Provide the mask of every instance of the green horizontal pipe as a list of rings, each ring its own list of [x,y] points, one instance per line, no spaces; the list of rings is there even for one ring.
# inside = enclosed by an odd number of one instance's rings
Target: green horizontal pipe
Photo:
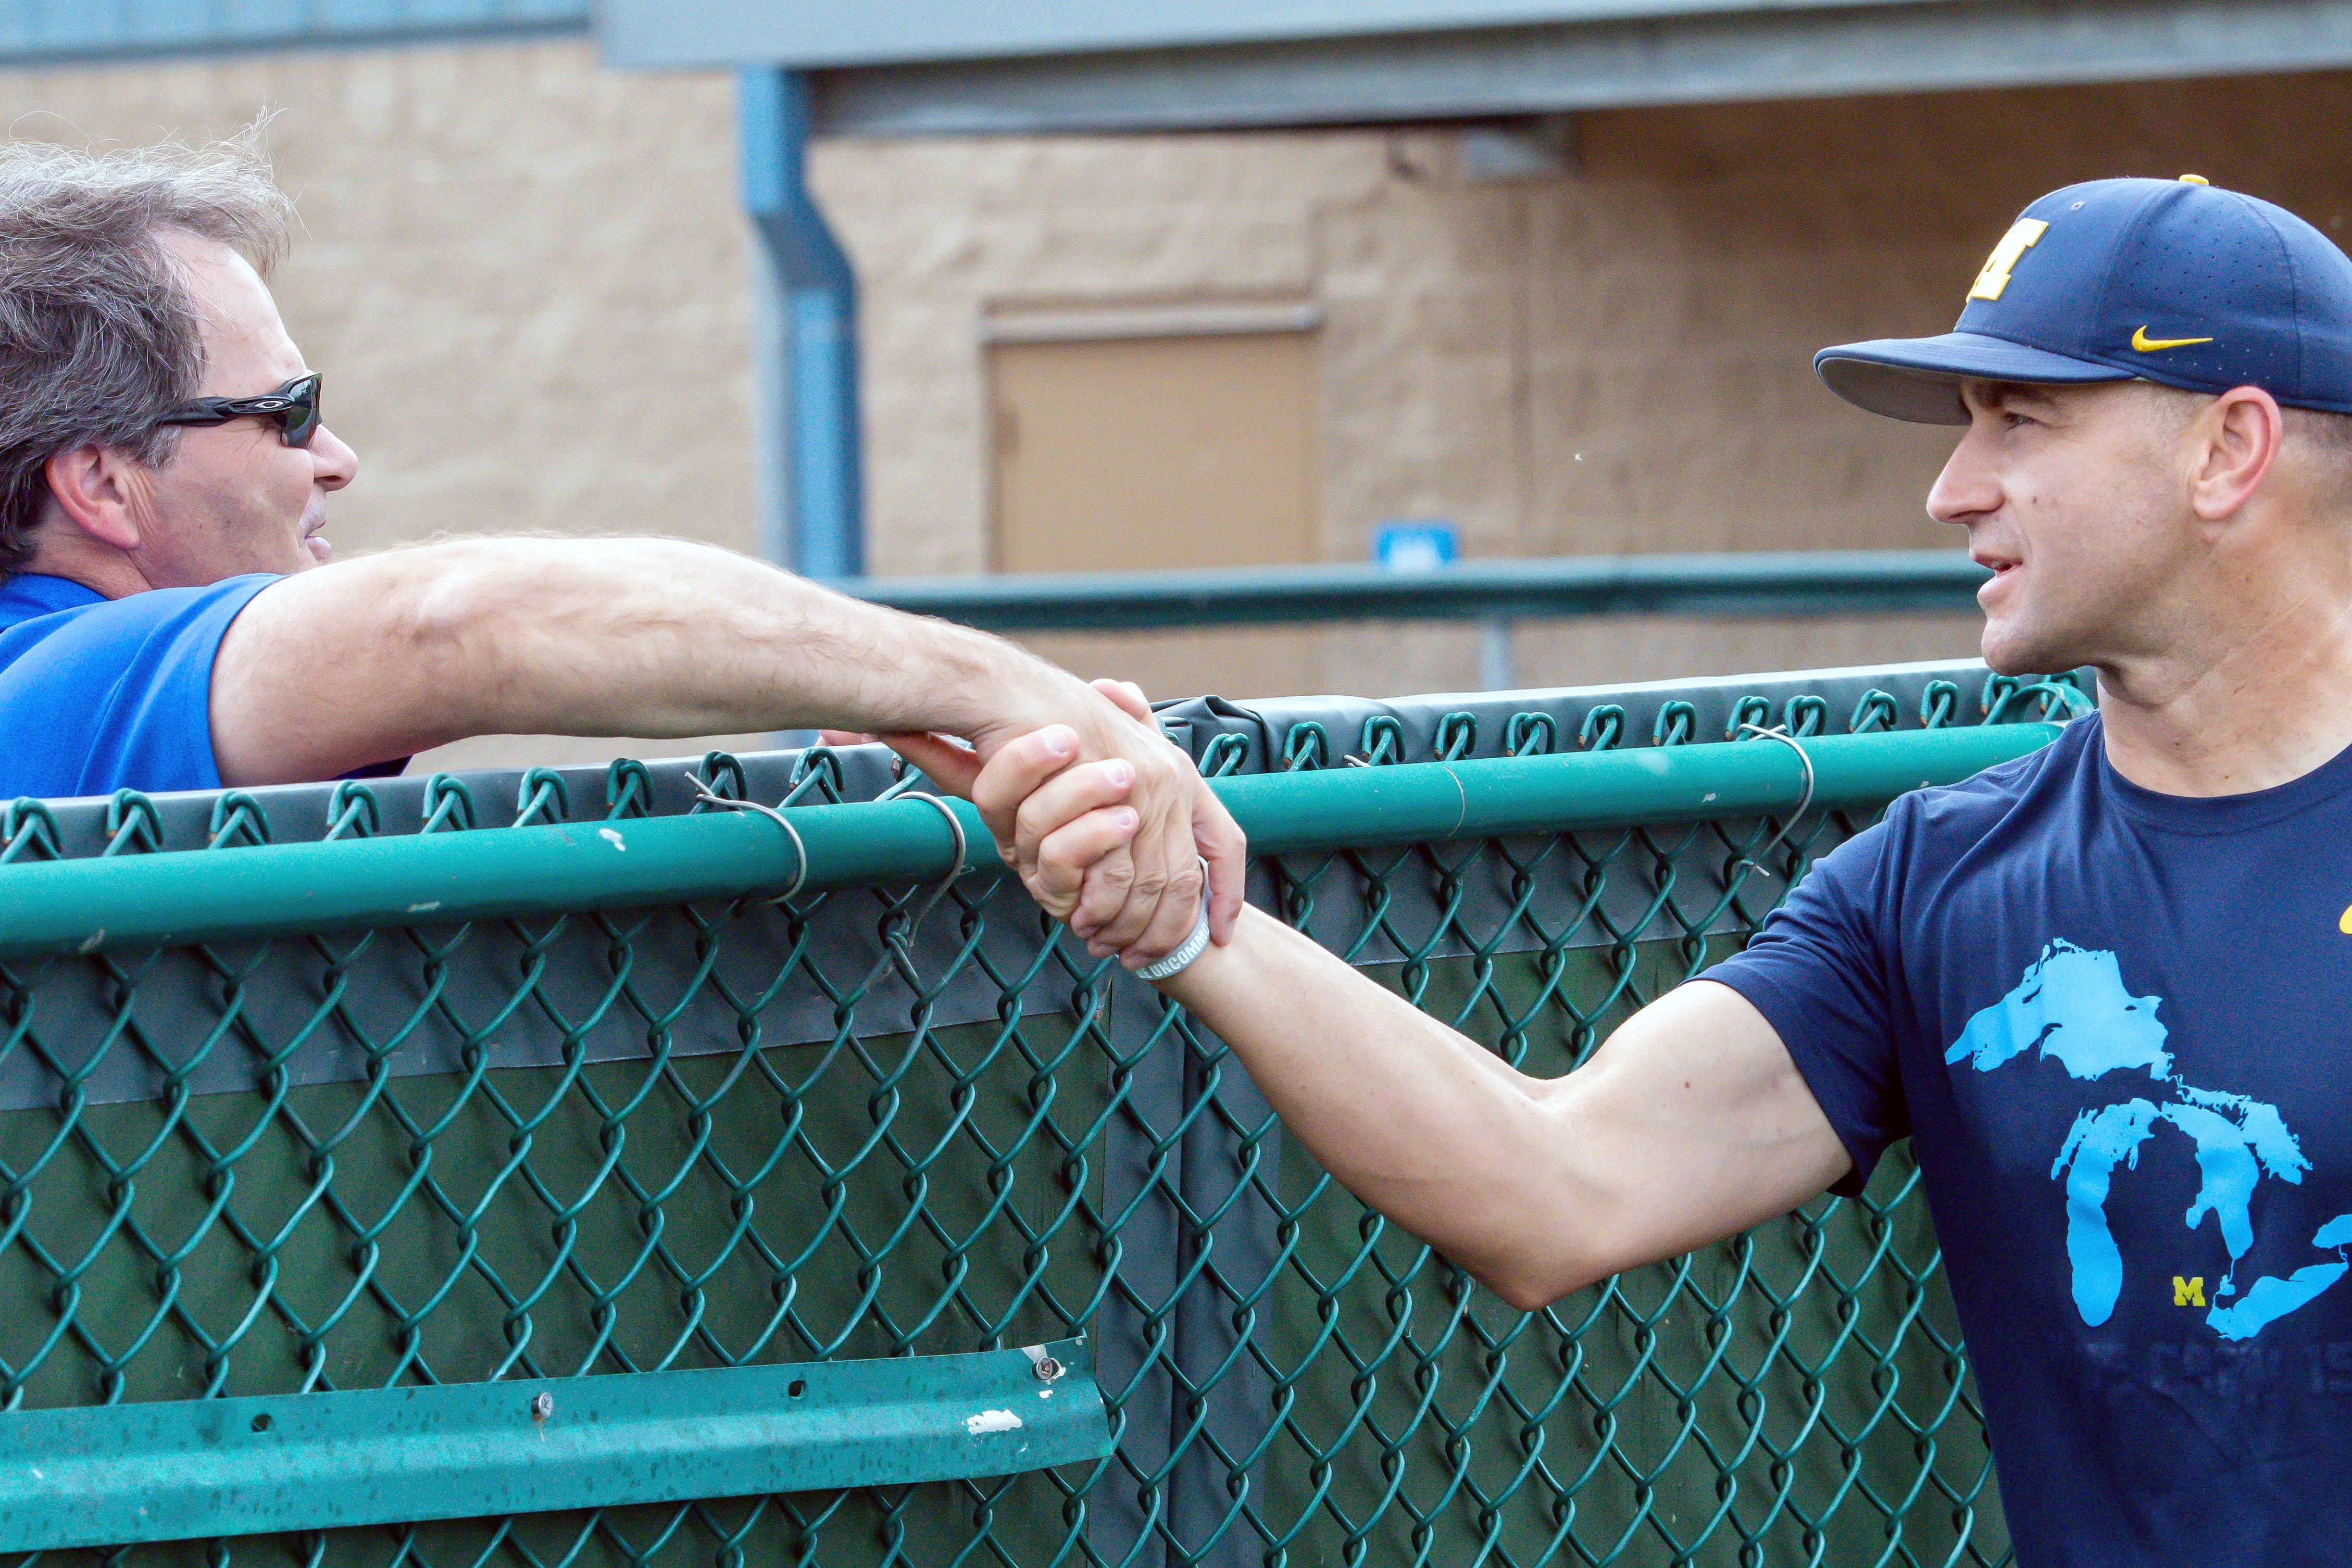
[[[777,823],[751,812],[706,814],[24,863],[0,867],[0,959],[382,927],[529,917],[781,892],[793,884],[801,853]],[[1503,834],[1613,827],[1786,812],[1805,800],[1805,766],[1792,746],[1774,739],[1243,777],[1213,781],[1259,852],[1286,853]],[[1876,805],[1914,788],[1954,781],[2046,744],[2057,728],[2043,723],[1807,738],[1800,744],[1813,768],[1811,808]],[[934,881],[950,871],[956,837],[939,808],[920,800],[791,809],[786,812],[808,856],[799,885],[808,891]],[[953,801],[965,837],[961,874],[998,866],[988,836],[969,803]]]
[[[1043,574],[847,580],[835,586],[875,602],[995,631],[1113,631],[1225,624],[1347,621],[1554,617],[1633,613],[1750,616],[1972,610],[1975,591],[1990,575],[1957,550],[1779,552],[1472,560],[1425,572],[1400,572],[1368,565],[1324,565],[1186,571]]]
[[[0,867],[0,958],[571,913],[780,892],[793,886],[800,852],[782,828],[758,813],[715,811],[688,815],[24,863]],[[947,873],[957,838],[940,810],[922,800],[795,809],[787,813],[809,857],[802,888],[816,890],[936,879]],[[965,872],[998,867],[991,840],[972,807],[948,801],[964,830]]]
[[[1811,810],[1876,806],[1913,789],[1953,782],[2048,744],[2059,727],[2037,723],[1807,738],[1796,744],[1759,737],[1733,743],[1250,776],[1217,781],[1222,797],[1258,852],[1284,853],[1444,841],[1454,837],[1591,830],[1786,812],[1803,801]],[[1807,758],[1814,775],[1809,801],[1804,789]]]
[[[994,1476],[1101,1458],[1112,1452],[1112,1430],[1081,1339],[989,1353],[29,1410],[0,1415],[0,1551],[11,1552],[257,1534]]]

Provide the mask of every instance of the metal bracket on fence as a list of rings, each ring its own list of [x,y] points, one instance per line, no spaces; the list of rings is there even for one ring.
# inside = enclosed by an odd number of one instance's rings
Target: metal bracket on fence
[[[1746,866],[1769,877],[1780,877],[1761,861],[1788,838],[1791,829],[1810,807],[1815,791],[1816,777],[1812,758],[1784,727],[1769,727],[1744,722],[1738,727],[1739,733],[1779,741],[1795,752],[1802,768],[1802,792],[1795,807],[1785,818],[1763,848],[1752,855],[1742,855],[1733,867]]]
[[[913,958],[908,946],[910,938],[963,873],[969,852],[969,840],[961,819],[952,807],[937,795],[919,790],[893,791],[893,798],[920,800],[938,810],[952,833],[954,847],[949,868],[938,882],[932,884],[910,917],[898,925],[887,939],[902,959],[911,964]]]
[[[1084,1340],[987,1353],[32,1410],[0,1415],[0,1552],[13,1552],[998,1476],[1107,1457],[1112,1432]]]
[[[808,861],[806,847],[800,834],[782,810],[754,801],[720,795],[698,776],[688,779],[699,802],[725,810],[754,813],[771,820],[783,831],[795,851],[795,870],[792,884],[770,902],[782,905],[798,894],[806,882]],[[959,830],[958,841],[961,849],[961,835]]]

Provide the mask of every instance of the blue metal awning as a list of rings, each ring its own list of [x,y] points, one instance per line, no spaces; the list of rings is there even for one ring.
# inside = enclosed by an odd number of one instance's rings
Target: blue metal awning
[[[621,67],[751,65],[811,72],[816,131],[885,134],[1109,131],[1409,120],[1532,114],[1608,107],[2316,69],[2352,66],[2352,0],[1168,0],[1153,5],[1045,0],[1016,6],[972,0],[872,0],[854,7],[751,0],[604,0],[599,22],[607,59]]]
[[[1031,0],[1017,5],[974,0],[875,0],[857,5],[816,5],[769,0],[609,0],[603,23],[606,47],[617,64],[649,66],[762,63],[807,68],[888,65],[1523,26],[1701,16],[1734,13],[1853,8],[1891,4],[1941,4],[1946,0],[1169,0],[1153,4],[1106,4],[1101,0]]]
[[[423,42],[442,39],[586,31],[591,0],[0,0],[0,64],[16,65],[307,46]]]

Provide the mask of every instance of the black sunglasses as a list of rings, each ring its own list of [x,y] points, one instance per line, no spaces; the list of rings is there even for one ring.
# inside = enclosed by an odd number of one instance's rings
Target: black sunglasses
[[[286,445],[306,448],[320,423],[320,394],[321,376],[312,373],[289,381],[271,393],[244,398],[197,398],[175,410],[158,422],[162,425],[199,426],[221,425],[241,418],[257,416],[276,421]]]

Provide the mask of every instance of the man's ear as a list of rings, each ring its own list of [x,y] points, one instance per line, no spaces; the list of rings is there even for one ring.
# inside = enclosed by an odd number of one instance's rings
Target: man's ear
[[[2186,437],[2190,444],[2189,499],[2192,511],[2204,521],[2218,522],[2235,515],[2256,493],[2278,455],[2284,439],[2284,417],[2275,398],[2259,387],[2242,386],[2219,395],[2193,420]]]
[[[43,466],[54,505],[63,522],[100,542],[126,551],[137,549],[142,540],[132,507],[130,459],[97,444],[85,444],[53,455]]]

